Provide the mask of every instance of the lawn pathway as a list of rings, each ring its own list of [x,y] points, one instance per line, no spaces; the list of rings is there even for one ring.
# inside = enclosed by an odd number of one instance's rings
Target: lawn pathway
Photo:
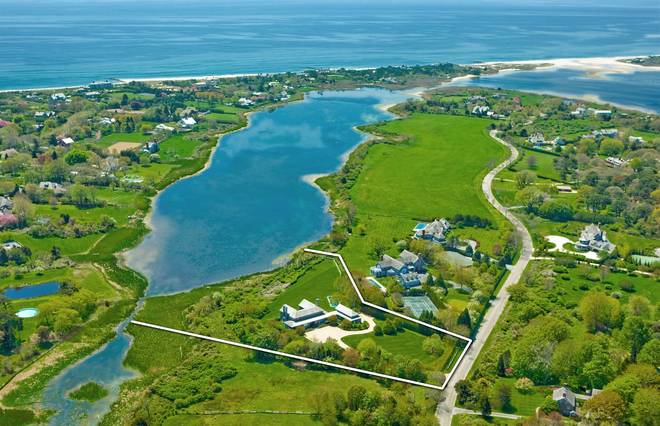
[[[511,154],[508,158],[485,176],[482,182],[482,190],[490,204],[503,214],[507,220],[513,224],[519,239],[522,243],[522,251],[519,259],[513,267],[495,299],[491,301],[491,305],[484,317],[478,332],[469,351],[447,384],[444,394],[445,399],[437,407],[436,415],[441,426],[451,426],[452,418],[456,410],[455,406],[457,394],[454,387],[457,382],[466,378],[490,334],[504,310],[509,298],[508,287],[518,282],[533,254],[533,246],[531,236],[524,224],[496,199],[492,191],[492,183],[496,175],[515,161],[519,155],[518,150],[512,145],[498,137],[496,130],[492,130],[489,135],[510,150]]]

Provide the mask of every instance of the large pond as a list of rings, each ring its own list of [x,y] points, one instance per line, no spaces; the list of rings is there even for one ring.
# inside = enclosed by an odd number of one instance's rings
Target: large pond
[[[303,101],[272,111],[255,113],[251,118],[249,128],[224,136],[212,158],[211,166],[202,173],[174,184],[158,196],[151,221],[153,230],[139,246],[127,254],[127,264],[146,275],[149,280],[148,295],[170,293],[274,268],[285,255],[304,243],[315,240],[331,230],[331,218],[326,209],[326,199],[322,193],[304,178],[311,175],[332,172],[338,168],[344,155],[364,139],[365,135],[354,129],[356,125],[375,122],[388,118],[389,114],[377,108],[379,104],[400,102],[409,96],[404,93],[372,89],[346,92],[312,93]]]

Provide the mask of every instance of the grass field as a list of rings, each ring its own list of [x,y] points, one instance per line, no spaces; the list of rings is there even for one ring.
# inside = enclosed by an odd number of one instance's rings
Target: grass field
[[[321,421],[316,419],[310,415],[286,414],[261,414],[223,414],[213,415],[205,414],[201,415],[189,414],[181,414],[169,418],[162,424],[165,426],[210,426],[220,424],[230,426],[265,425],[280,426],[285,426],[298,425],[302,426],[313,425],[322,425]]]
[[[140,132],[127,133],[125,132],[119,132],[115,133],[112,133],[102,137],[97,141],[90,141],[97,145],[107,148],[114,144],[118,142],[129,142],[142,143],[147,142],[151,137]]]
[[[488,218],[500,229],[481,232],[479,242],[483,251],[489,252],[494,242],[499,242],[508,226],[490,207],[481,192],[480,183],[486,172],[506,157],[506,150],[488,136],[487,131],[488,121],[469,117],[415,114],[408,118],[386,123],[381,129],[386,132],[410,136],[410,142],[395,144],[376,144],[370,148],[364,162],[364,166],[350,194],[357,209],[357,222],[367,230],[364,236],[354,233],[343,250],[350,266],[365,273],[375,260],[368,255],[377,239],[387,243],[408,237],[412,228],[418,220],[448,217],[458,214],[471,214]]]
[[[185,158],[192,157],[197,147],[203,143],[199,140],[187,139],[184,135],[179,134],[171,136],[159,144],[159,149],[160,148],[158,153],[161,157],[161,161],[166,162],[174,161],[180,158]]]
[[[513,378],[498,378],[494,386],[501,384],[506,384],[510,385],[512,389],[511,396],[511,404],[512,408],[509,412],[524,416],[529,416],[534,414],[537,407],[541,406],[546,396],[551,394],[551,390],[547,387],[537,386],[529,393],[521,393],[513,387],[517,379]]]
[[[394,335],[386,335],[376,336],[372,333],[360,335],[349,336],[342,339],[346,344],[353,347],[357,347],[361,341],[368,338],[374,340],[374,342],[385,350],[395,355],[405,355],[417,359],[427,366],[431,366],[435,369],[441,370],[451,355],[454,345],[454,341],[448,339],[444,340],[445,344],[445,350],[441,357],[437,357],[429,354],[423,351],[422,344],[426,336],[410,330],[407,329]]]
[[[288,304],[293,307],[297,307],[299,302],[304,298],[314,303],[318,303],[320,307],[326,310],[331,309],[326,298],[337,291],[336,286],[336,281],[340,276],[338,267],[333,260],[324,260],[309,269],[299,280],[293,283],[281,293],[270,303],[268,308],[269,312],[268,317],[275,318],[279,316],[279,310],[283,304]]]
[[[550,179],[552,180],[561,181],[561,177],[554,167],[554,160],[558,158],[557,156],[550,154],[527,149],[522,149],[518,151],[521,153],[520,159],[513,167],[514,171],[529,170],[535,173],[540,178]],[[530,168],[528,162],[530,156],[535,158],[536,165]]]

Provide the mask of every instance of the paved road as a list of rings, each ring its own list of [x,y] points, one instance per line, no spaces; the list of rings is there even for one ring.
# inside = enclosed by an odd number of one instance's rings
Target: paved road
[[[453,386],[459,381],[466,378],[481,350],[504,310],[509,298],[508,287],[518,282],[533,254],[533,246],[531,236],[524,224],[497,201],[492,192],[492,182],[496,175],[518,158],[519,152],[514,146],[499,138],[494,130],[490,132],[490,136],[508,148],[511,153],[510,157],[486,175],[482,182],[482,190],[490,203],[511,222],[522,245],[522,250],[519,260],[513,267],[495,299],[491,301],[491,305],[484,317],[471,348],[464,358],[449,382],[444,392],[445,400],[438,405],[436,415],[441,426],[450,426],[452,417],[455,411],[456,393]]]
[[[523,417],[518,415],[513,414],[494,412],[490,413],[490,417],[502,418],[506,419],[517,420]],[[476,411],[456,407],[454,410],[454,414],[462,414],[481,415],[481,413]]]

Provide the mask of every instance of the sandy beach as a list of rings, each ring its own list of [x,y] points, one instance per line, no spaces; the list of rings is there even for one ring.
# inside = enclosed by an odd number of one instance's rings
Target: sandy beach
[[[660,67],[649,66],[645,66],[623,62],[623,60],[636,58],[640,56],[618,56],[616,57],[569,58],[563,58],[543,60],[531,60],[496,62],[485,62],[471,65],[537,65],[539,69],[570,69],[579,70],[584,72],[593,78],[601,77],[607,74],[628,74],[636,72],[656,72],[660,71]],[[516,71],[515,69],[504,69],[499,72]]]

